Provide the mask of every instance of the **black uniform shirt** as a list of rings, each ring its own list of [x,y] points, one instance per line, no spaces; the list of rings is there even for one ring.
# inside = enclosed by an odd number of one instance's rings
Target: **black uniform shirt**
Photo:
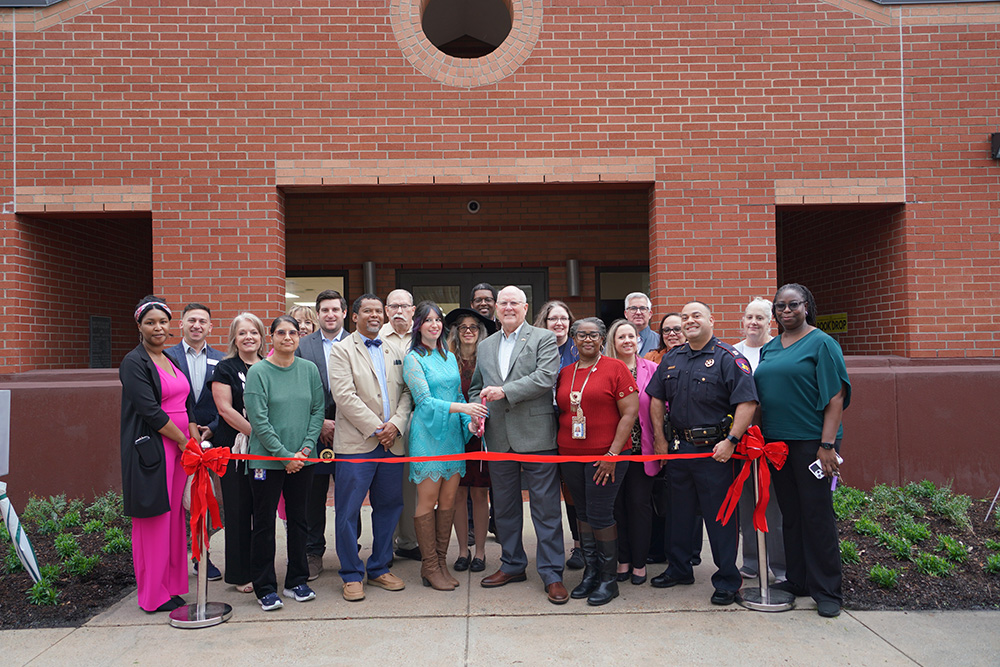
[[[669,350],[664,356],[655,374],[645,389],[647,395],[668,402],[670,422],[677,430],[717,425],[728,415],[733,414],[736,404],[758,400],[749,362],[731,346],[714,337],[700,350],[694,350],[686,343]]]

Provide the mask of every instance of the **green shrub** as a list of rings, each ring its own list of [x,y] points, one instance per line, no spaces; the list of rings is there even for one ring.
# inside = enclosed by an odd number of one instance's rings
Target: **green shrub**
[[[994,527],[1000,532],[1000,504],[998,504],[995,509],[993,513],[994,523]]]
[[[968,548],[958,540],[948,535],[940,535],[937,551],[943,551],[946,559],[956,563],[962,563],[966,561],[968,557]]]
[[[56,605],[58,600],[58,592],[52,584],[43,579],[32,586],[28,592],[28,599],[30,603],[39,606],[45,606]]]
[[[985,544],[986,548],[995,551],[1000,551],[1000,541],[991,539],[986,539]]]
[[[66,562],[66,568],[69,573],[75,576],[84,576],[90,573],[98,564],[100,560],[100,555],[86,556],[78,551]]]
[[[96,519],[92,519],[87,522],[83,527],[83,532],[89,534],[94,534],[99,533],[103,531],[105,527],[103,522]]]
[[[842,562],[846,564],[852,564],[860,562],[860,556],[857,549],[857,545],[853,542],[849,540],[840,540],[840,551]]]
[[[6,527],[6,524],[0,521],[0,543],[5,544],[10,543],[10,535]]]
[[[59,522],[55,519],[48,518],[41,521],[37,526],[36,531],[41,535],[51,535],[59,533],[61,529]]]
[[[867,497],[863,491],[843,485],[839,485],[833,493],[833,507],[838,520],[845,520],[857,514],[867,503]]]
[[[41,579],[50,583],[54,583],[60,578],[61,568],[59,564],[47,564],[39,567],[39,573]]]
[[[895,588],[898,582],[898,571],[894,569],[888,568],[880,564],[875,564],[870,570],[869,575],[869,579],[877,585],[883,588],[890,589]]]
[[[931,537],[931,532],[929,526],[922,522],[915,521],[913,517],[909,515],[905,515],[896,520],[895,526],[900,535],[913,543],[921,542]]]
[[[74,510],[65,513],[60,521],[60,524],[63,529],[79,527],[82,523],[80,513]]]
[[[131,549],[131,539],[125,534],[123,530],[117,527],[110,527],[105,532],[105,544],[102,550],[106,553],[120,553],[125,552]]]
[[[79,552],[79,545],[74,535],[66,533],[62,533],[55,538],[55,549],[62,559],[69,559],[75,554]]]
[[[879,542],[892,554],[899,560],[912,560],[912,551],[913,545],[907,538],[896,535],[892,533],[884,532],[879,537]]]
[[[76,512],[78,516],[82,517],[86,510],[87,504],[82,498],[74,498],[68,502],[66,509],[66,513]]]
[[[883,532],[882,528],[878,522],[868,515],[863,515],[854,522],[854,529],[857,534],[875,537],[879,536]]]
[[[106,524],[111,524],[124,516],[123,501],[123,496],[112,491],[109,491],[102,496],[95,498],[94,502],[87,508],[86,512],[89,517],[99,519]]]
[[[21,521],[38,526],[47,519],[52,519],[52,511],[51,504],[45,499],[32,495],[29,499],[20,515]]]
[[[984,565],[984,570],[989,574],[996,574],[1000,573],[1000,554],[989,554]]]
[[[3,559],[3,565],[5,573],[13,573],[23,571],[24,567],[19,558],[16,549],[12,543],[8,543],[8,549]]]
[[[933,512],[947,519],[955,526],[970,531],[972,527],[968,514],[972,501],[969,496],[962,494],[954,495],[949,487],[941,487],[930,497],[930,507]]]
[[[935,577],[942,577],[949,576],[953,573],[954,566],[945,559],[933,554],[922,552],[914,559],[914,563],[917,570],[927,575]]]
[[[901,495],[898,489],[884,484],[878,484],[869,492],[870,506],[876,513],[882,514],[886,513],[892,507],[896,506]]]
[[[911,482],[903,487],[903,492],[908,496],[912,498],[929,499],[937,489],[933,482],[925,479],[920,482]]]

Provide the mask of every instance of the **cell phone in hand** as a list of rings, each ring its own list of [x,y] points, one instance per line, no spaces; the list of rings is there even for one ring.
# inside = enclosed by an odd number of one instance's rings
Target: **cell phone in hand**
[[[809,471],[818,479],[823,479],[824,477],[823,466],[819,459],[818,459],[812,463],[808,466]],[[838,465],[844,462],[842,458],[838,453],[837,458]]]

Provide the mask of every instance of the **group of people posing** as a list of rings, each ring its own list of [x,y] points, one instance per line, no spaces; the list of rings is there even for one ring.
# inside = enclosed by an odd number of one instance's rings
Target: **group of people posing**
[[[142,342],[122,360],[122,468],[126,510],[133,518],[133,549],[140,607],[149,612],[174,610],[188,591],[180,454],[189,437],[268,459],[232,460],[221,481],[225,517],[225,579],[244,592],[254,592],[264,611],[283,607],[274,566],[276,514],[286,520],[287,565],[282,594],[303,603],[316,597],[308,583],[324,570],[327,490],[334,480],[336,553],[346,601],[364,600],[365,584],[396,592],[406,586],[390,569],[396,556],[420,559],[422,584],[447,592],[459,586],[446,561],[453,528],[460,546],[454,570],[485,571],[487,522],[494,529],[502,550],[500,568],[479,582],[487,589],[527,580],[528,559],[522,544],[522,484],[527,487],[537,541],[536,568],[549,602],[562,605],[571,598],[602,606],[619,595],[619,583],[645,584],[647,561],[669,563],[650,583],[660,588],[692,584],[705,525],[714,562],[712,604],[729,605],[738,599],[743,576],[769,576],[762,562],[758,566],[749,508],[740,508],[744,534],[743,570],[738,569],[739,526],[714,520],[739,468],[733,451],[751,424],[760,424],[765,440],[787,442],[789,460],[772,478],[777,501],[769,511],[772,587],[815,598],[820,615],[839,615],[842,602],[840,560],[830,478],[838,474],[842,411],[850,401],[850,385],[839,344],[815,327],[816,305],[808,288],[792,283],[779,289],[773,301],[756,297],[743,315],[744,340],[733,347],[716,339],[710,306],[695,300],[661,318],[658,334],[649,327],[652,303],[644,293],[627,296],[624,317],[607,326],[598,318],[575,319],[565,302],[549,301],[529,325],[527,297],[514,285],[497,291],[485,282],[473,288],[470,306],[445,313],[432,301],[415,305],[409,292],[395,289],[386,300],[364,293],[349,309],[355,332],[346,333],[347,301],[334,290],[319,293],[315,310],[300,308],[271,322],[269,352],[263,322],[248,312],[233,318],[225,356],[206,345],[212,318],[206,305],[190,304],[182,313],[183,342],[167,350],[171,309],[158,297],[143,298],[134,313]],[[488,462],[442,458],[401,464],[400,456],[437,457],[484,450],[512,455]],[[362,562],[360,514],[366,496],[371,506],[371,555]],[[574,542],[569,560],[565,554],[561,499],[565,500]],[[656,453],[667,458],[645,462],[615,460],[619,455]],[[565,568],[584,570],[571,591],[562,583]],[[771,338],[772,315],[781,326],[781,335]],[[822,479],[808,469],[815,459],[822,465]],[[223,576],[208,560],[208,578]],[[670,454],[703,454],[696,458],[670,458]]]

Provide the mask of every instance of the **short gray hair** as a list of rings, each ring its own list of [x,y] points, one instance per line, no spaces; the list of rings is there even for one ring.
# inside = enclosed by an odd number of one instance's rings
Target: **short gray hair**
[[[641,298],[645,300],[648,308],[652,309],[652,303],[650,297],[644,293],[640,292],[632,292],[625,297],[624,303],[624,307],[627,308],[629,307],[629,302],[633,299],[637,298]]]
[[[747,305],[745,309],[745,312],[752,310],[759,310],[770,322],[772,318],[773,304],[769,299],[758,296],[752,299]]]
[[[574,338],[581,325],[586,323],[596,325],[602,339],[607,339],[607,328],[604,322],[600,318],[594,317],[589,317],[576,320],[571,324],[569,334],[571,338]]]

